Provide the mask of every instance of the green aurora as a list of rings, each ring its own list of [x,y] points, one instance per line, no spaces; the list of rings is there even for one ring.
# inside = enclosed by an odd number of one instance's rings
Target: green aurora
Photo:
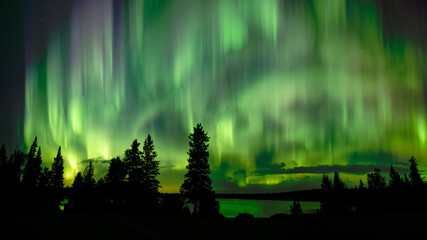
[[[425,46],[415,37],[402,31],[386,32],[391,24],[380,1],[312,0],[308,1],[245,0],[185,1],[72,1],[61,16],[52,9],[43,15],[33,13],[34,18],[45,17],[50,24],[29,22],[26,29],[26,55],[24,137],[27,146],[37,135],[45,163],[50,166],[57,149],[61,145],[65,163],[65,176],[69,184],[78,170],[83,170],[89,160],[94,160],[98,178],[102,177],[108,167],[108,159],[121,155],[136,137],[141,143],[149,133],[153,137],[161,167],[160,182],[164,192],[177,192],[182,182],[187,163],[188,135],[197,122],[201,122],[210,136],[210,161],[215,190],[219,192],[244,192],[285,191],[320,187],[321,173],[340,170],[350,186],[358,183],[375,166],[387,170],[391,163],[403,173],[412,154],[418,159],[420,169],[427,169],[427,115],[426,110],[427,62]],[[425,23],[413,27],[426,34]]]

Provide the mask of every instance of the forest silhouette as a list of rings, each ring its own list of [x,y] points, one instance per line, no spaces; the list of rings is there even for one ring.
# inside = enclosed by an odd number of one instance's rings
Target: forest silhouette
[[[149,134],[143,143],[142,150],[137,139],[132,142],[129,149],[125,150],[123,159],[116,157],[111,160],[106,176],[95,181],[94,166],[91,160],[84,171],[77,173],[71,186],[64,188],[64,162],[60,146],[51,168],[46,167],[42,168],[41,150],[36,136],[27,154],[17,148],[8,159],[4,143],[0,148],[0,188],[3,193],[1,200],[0,207],[5,210],[18,209],[33,209],[53,211],[63,210],[68,212],[85,213],[119,213],[145,215],[190,215],[190,205],[193,209],[192,214],[199,216],[219,216],[219,205],[215,198],[215,193],[212,187],[212,182],[209,176],[210,172],[208,145],[209,138],[200,123],[194,128],[194,132],[189,135],[188,170],[181,188],[181,194],[159,194],[160,183],[157,178],[159,174],[159,163],[153,139]]]
[[[157,178],[159,174],[159,163],[153,139],[149,134],[144,141],[141,149],[137,138],[132,142],[129,148],[125,150],[123,159],[116,157],[110,160],[108,173],[96,182],[94,172],[94,166],[91,160],[83,172],[77,173],[71,186],[64,188],[64,159],[59,147],[50,170],[47,166],[42,169],[42,151],[36,136],[27,153],[16,148],[8,158],[4,143],[0,149],[0,187],[2,194],[0,207],[6,211],[17,209],[35,209],[55,212],[59,211],[79,213],[109,213],[143,215],[206,216],[221,216],[218,201],[209,176],[211,172],[209,162],[209,137],[199,122],[189,135],[189,144],[187,172],[178,194],[159,194],[161,186]],[[409,175],[400,175],[393,166],[390,166],[388,181],[378,168],[367,174],[367,184],[360,180],[359,186],[350,188],[341,178],[337,171],[331,176],[323,174],[319,190],[308,192],[320,201],[320,208],[316,214],[325,216],[342,215],[364,215],[427,210],[427,185],[421,177],[416,159],[412,157],[409,161]],[[296,194],[290,207],[290,216],[301,216],[305,215]],[[287,216],[287,214],[279,213],[274,217]],[[238,218],[246,218],[247,213],[243,213]],[[274,199],[275,195],[269,194],[270,199]]]

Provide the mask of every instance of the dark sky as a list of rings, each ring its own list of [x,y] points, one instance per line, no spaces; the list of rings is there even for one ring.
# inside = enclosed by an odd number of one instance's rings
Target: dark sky
[[[0,46],[0,130],[0,143],[5,143],[8,150],[22,143],[22,128],[18,132],[18,126],[22,127],[22,118],[24,110],[24,86],[25,78],[24,55],[24,5],[23,1],[0,1],[0,26],[1,31]]]

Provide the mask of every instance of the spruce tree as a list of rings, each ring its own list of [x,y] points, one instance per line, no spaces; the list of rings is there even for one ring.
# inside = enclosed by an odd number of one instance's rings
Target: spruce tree
[[[333,202],[333,198],[332,194],[333,186],[332,182],[328,175],[324,174],[322,176],[321,186],[322,192],[322,198],[320,204],[320,212],[328,214],[329,213],[330,213],[334,203]]]
[[[335,172],[334,174],[333,189],[336,191],[341,191],[346,189],[346,185],[342,179],[340,177],[338,172]]]
[[[78,189],[82,189],[83,187],[83,180],[84,182],[82,174],[80,171],[76,174],[76,178],[75,176],[74,181],[72,185],[72,188],[76,190]]]
[[[31,189],[31,188],[35,188],[37,185],[38,179],[40,176],[42,170],[41,167],[42,160],[41,157],[41,150],[38,146],[37,136],[34,140],[27,155],[27,160],[23,173],[23,182],[24,186]]]
[[[54,159],[54,161],[52,165],[52,187],[57,190],[59,189],[63,189],[64,183],[64,176],[63,178],[64,170],[64,161],[61,152],[61,147],[59,147],[58,150],[57,155]]]
[[[389,183],[389,187],[394,190],[398,190],[402,188],[404,183],[399,173],[395,170],[393,166],[391,164],[390,169],[389,178],[390,176]]]
[[[27,154],[21,150],[16,148],[10,157],[7,166],[7,176],[6,178],[10,180],[10,186],[14,186],[20,183],[21,181],[21,177],[23,173],[22,169],[25,164],[26,158],[27,158]]]
[[[415,189],[419,189],[423,187],[425,185],[419,173],[418,166],[418,164],[415,158],[412,156],[410,160],[409,159],[410,165],[410,175],[409,173],[410,182],[413,188]]]
[[[96,184],[94,173],[94,168],[91,160],[89,163],[89,167],[88,165],[85,170],[85,174],[83,178],[83,187],[86,189],[90,189],[95,188],[95,182]]]
[[[158,193],[158,189],[160,188],[159,180],[158,182],[157,177],[159,174],[159,161],[154,159],[157,157],[157,153],[154,149],[154,144],[152,139],[150,135],[149,134],[144,142],[142,155],[143,171],[143,181],[144,189],[151,193]]]
[[[411,188],[411,184],[409,179],[408,178],[407,174],[404,174],[403,181],[404,187],[405,189],[409,189]]]
[[[209,143],[208,145],[209,138],[207,134],[200,123],[194,128],[194,132],[189,135],[189,142],[190,150],[186,153],[189,155],[187,169],[188,170],[184,178],[184,182],[181,187],[180,191],[188,201],[193,204],[194,208],[193,214],[200,215],[213,215],[217,214],[219,209],[218,204],[214,197],[214,191],[212,187],[212,182],[209,176],[210,172],[210,166],[208,162],[209,154],[208,149]]]
[[[123,160],[127,171],[128,178],[128,182],[132,185],[138,185],[142,184],[143,180],[142,159],[142,153],[139,149],[140,143],[139,144],[136,138],[132,143],[130,149],[126,149],[125,151],[124,158]]]
[[[324,174],[323,173],[321,185],[321,189],[325,190],[326,191],[331,191],[332,189],[332,182],[328,175]]]
[[[374,190],[378,190],[385,189],[386,187],[386,182],[385,177],[381,175],[381,170],[377,168],[375,168],[373,173],[371,173],[367,174],[368,185],[368,189]]]
[[[290,207],[290,214],[293,216],[301,216],[303,213],[300,202],[298,201],[293,201],[293,202]]]
[[[106,174],[105,180],[107,184],[111,184],[116,185],[124,182],[126,175],[126,169],[123,162],[120,159],[120,157],[116,157],[116,158],[111,159],[107,175]]]

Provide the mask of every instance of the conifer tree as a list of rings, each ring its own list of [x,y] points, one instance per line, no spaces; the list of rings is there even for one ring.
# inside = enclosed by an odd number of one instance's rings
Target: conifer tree
[[[83,187],[86,189],[90,189],[95,188],[95,182],[96,184],[94,173],[94,168],[91,160],[89,163],[89,167],[88,165],[85,170],[85,174],[83,178]]]
[[[33,142],[27,155],[27,160],[23,173],[23,184],[28,188],[34,188],[37,186],[38,180],[41,174],[42,169],[41,168],[42,159],[41,158],[41,149],[38,145],[37,137],[36,136]]]
[[[415,158],[412,156],[410,160],[409,159],[410,165],[410,175],[409,173],[410,182],[413,188],[418,189],[422,188],[425,184],[422,179],[419,173],[418,166],[418,164]]]
[[[332,182],[328,175],[324,174],[323,173],[321,185],[321,189],[328,191],[331,191],[332,189]]]
[[[10,185],[16,185],[20,183],[22,174],[23,173],[22,168],[24,165],[27,157],[26,153],[19,149],[15,149],[13,153],[11,155],[9,159],[9,161],[7,165],[7,176],[6,178],[10,180]]]
[[[335,172],[334,174],[333,189],[336,191],[341,191],[346,189],[346,185],[342,179],[340,177],[338,172]]]
[[[293,201],[293,202],[290,207],[290,212],[292,216],[299,216],[303,214],[303,213],[300,202],[298,201]]]
[[[80,171],[76,174],[76,178],[75,176],[74,181],[72,185],[73,189],[82,189],[83,187],[83,180],[84,182],[82,174]]]
[[[403,186],[403,181],[399,173],[395,170],[393,166],[391,164],[390,169],[389,178],[390,176],[389,183],[389,187],[394,190],[398,190],[402,188]]]
[[[61,147],[59,147],[58,150],[57,155],[54,159],[54,161],[52,165],[52,187],[57,190],[59,189],[63,189],[64,183],[64,176],[63,178],[64,170],[64,161],[61,152]]]
[[[120,157],[116,157],[116,158],[111,159],[108,172],[105,178],[106,183],[108,184],[112,184],[116,185],[124,182],[126,175],[126,169],[123,162],[120,159]]]
[[[143,166],[142,159],[142,153],[139,149],[140,143],[139,144],[136,138],[132,143],[130,149],[126,149],[125,151],[124,158],[123,160],[126,168],[128,177],[127,176],[128,182],[132,185],[138,185],[142,184],[143,180],[143,173],[142,164]]]
[[[208,149],[209,143],[208,145],[209,138],[207,134],[200,123],[194,128],[194,132],[189,135],[189,143],[190,149],[187,154],[189,155],[187,169],[188,170],[184,178],[184,182],[179,191],[187,198],[189,202],[193,204],[194,208],[193,214],[200,215],[213,215],[217,214],[219,209],[218,204],[214,197],[214,191],[212,187],[212,182],[209,176],[210,172],[210,166],[208,162],[209,154]]]
[[[52,171],[50,171],[48,167],[45,167],[43,170],[42,174],[40,176],[39,180],[39,184],[38,184],[40,188],[45,189],[51,189],[52,185]]]
[[[384,189],[386,188],[386,184],[385,177],[381,175],[381,170],[375,167],[374,172],[367,174],[368,185],[368,189],[375,190],[379,190]]]
[[[154,144],[152,139],[150,135],[149,134],[144,142],[142,155],[143,169],[143,181],[144,189],[151,193],[158,193],[158,189],[160,188],[159,180],[158,182],[157,177],[159,174],[159,161],[154,159],[157,157],[157,153],[154,149]]]
[[[409,189],[411,186],[410,180],[408,178],[407,174],[404,174],[403,181],[405,189]]]

